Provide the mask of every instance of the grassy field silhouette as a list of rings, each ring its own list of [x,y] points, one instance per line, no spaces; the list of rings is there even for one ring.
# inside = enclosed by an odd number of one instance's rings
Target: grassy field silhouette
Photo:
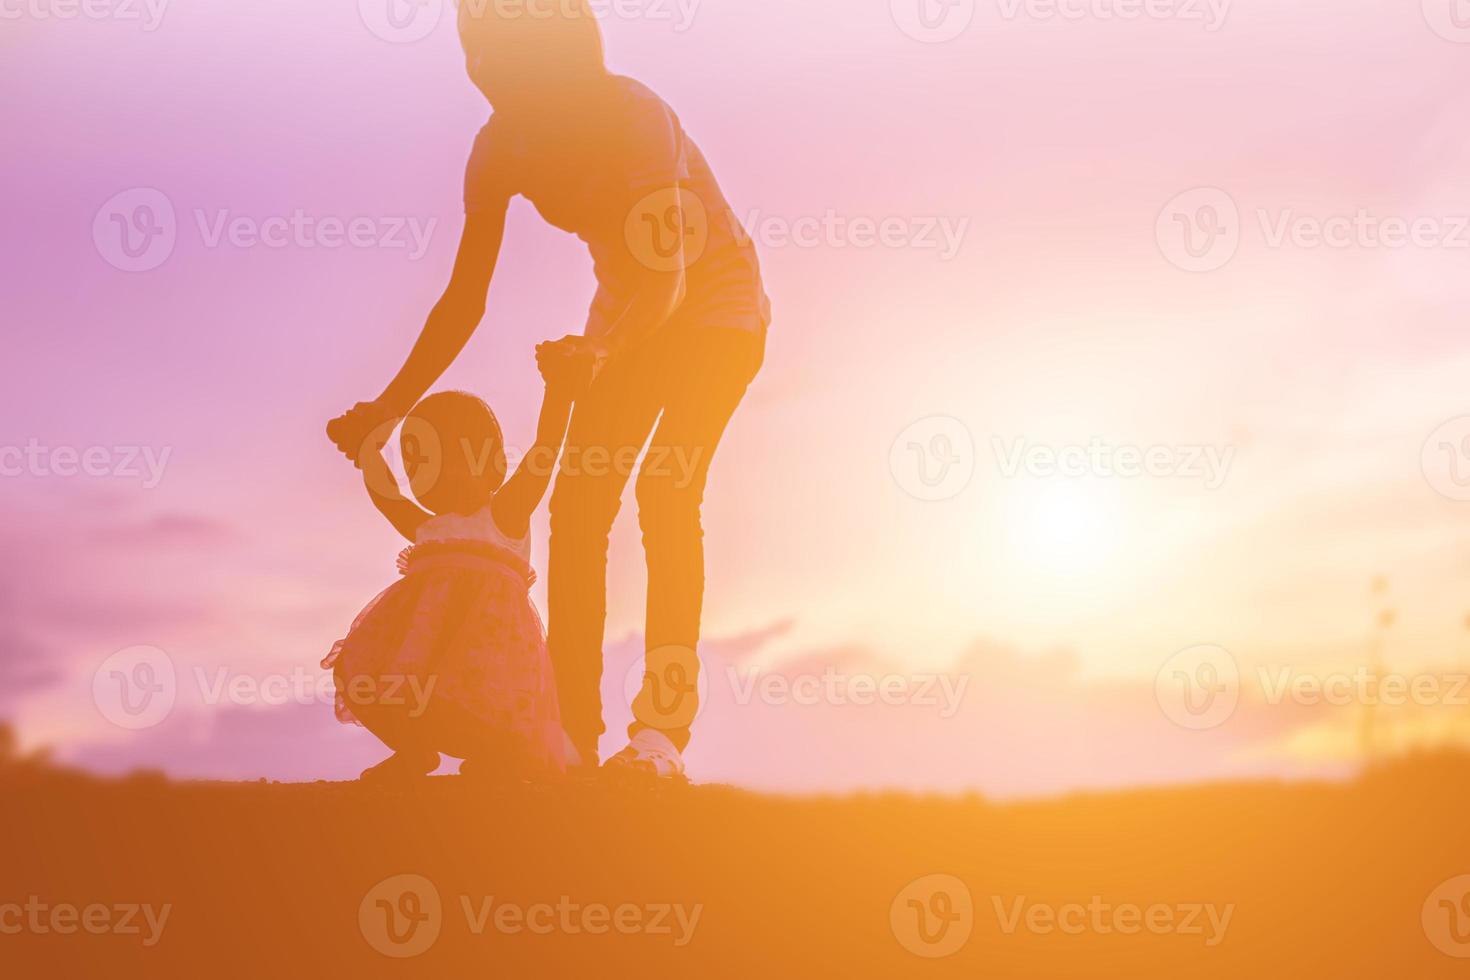
[[[1247,783],[1095,794],[999,806],[980,799],[875,795],[817,799],[768,798],[722,787],[653,789],[603,784],[494,788],[458,778],[439,778],[409,792],[357,784],[173,783],[157,776],[108,781],[34,766],[14,766],[0,777],[0,826],[6,842],[0,903],[36,908],[3,913],[0,955],[8,976],[574,976],[666,976],[1265,977],[1453,977],[1470,971],[1467,909],[1441,885],[1470,871],[1470,835],[1464,828],[1470,761],[1441,755],[1399,763],[1347,784]],[[165,927],[94,935],[53,912],[60,905],[169,908]],[[922,894],[936,874],[962,883],[970,899]],[[433,890],[408,902],[382,890],[404,876]],[[399,917],[389,939],[381,916]],[[935,917],[916,932],[919,912]]]

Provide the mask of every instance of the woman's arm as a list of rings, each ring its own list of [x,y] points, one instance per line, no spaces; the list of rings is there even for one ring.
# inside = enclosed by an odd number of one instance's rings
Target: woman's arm
[[[380,452],[364,453],[360,463],[364,476],[364,484],[374,505],[402,535],[411,542],[415,541],[418,529],[431,515],[403,495],[391,470]]]
[[[458,357],[484,316],[488,293],[503,241],[506,219],[506,206],[468,214],[450,283],[433,311],[402,369],[377,400],[403,414],[410,410]]]
[[[488,290],[495,270],[504,236],[508,200],[498,207],[482,208],[468,214],[451,280],[428,320],[402,369],[375,402],[361,403],[345,415],[328,424],[328,435],[340,450],[356,463],[361,457],[382,447],[365,444],[378,428],[407,414],[459,355],[484,316]]]
[[[538,365],[546,381],[546,390],[539,418],[535,443],[524,457],[516,471],[497,493],[492,503],[493,515],[498,526],[508,535],[518,538],[527,534],[531,518],[546,494],[566,436],[574,397],[590,378],[590,363],[559,344],[545,344],[537,349]]]

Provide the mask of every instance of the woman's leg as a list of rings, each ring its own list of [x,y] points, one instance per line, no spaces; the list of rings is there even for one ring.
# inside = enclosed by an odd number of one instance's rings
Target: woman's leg
[[[630,736],[645,728],[658,729],[682,752],[689,739],[689,726],[697,710],[698,649],[705,583],[704,548],[701,511],[710,464],[728,424],[760,366],[764,346],[760,337],[736,330],[694,330],[680,337],[667,351],[663,375],[664,411],[639,475],[637,493],[648,571],[646,644],[647,662],[643,688],[634,704],[635,719]]]
[[[659,403],[648,359],[637,355],[632,360],[610,364],[576,405],[550,505],[551,521],[548,586],[548,645],[556,678],[563,726],[584,764],[597,765],[598,739],[604,730],[600,690],[606,610],[606,572],[609,537],[631,471],[658,415]]]

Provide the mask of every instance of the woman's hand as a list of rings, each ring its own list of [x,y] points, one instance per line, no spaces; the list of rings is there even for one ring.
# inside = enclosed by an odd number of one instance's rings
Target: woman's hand
[[[538,367],[549,390],[575,400],[581,397],[589,388],[602,361],[607,356],[601,345],[596,341],[577,336],[570,336],[558,341],[538,345],[536,352]]]
[[[402,415],[399,411],[378,401],[359,403],[343,415],[329,422],[327,426],[327,435],[339,451],[361,468],[363,456],[379,454],[386,444]]]

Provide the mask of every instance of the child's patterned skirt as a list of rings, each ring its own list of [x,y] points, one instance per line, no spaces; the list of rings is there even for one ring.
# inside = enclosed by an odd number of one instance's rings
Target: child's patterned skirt
[[[419,545],[405,550],[398,561],[404,577],[373,600],[355,620],[347,636],[335,644],[322,667],[334,670],[338,719],[366,727],[394,750],[425,749],[476,762],[476,767],[516,778],[542,778],[565,772],[565,745],[544,627],[528,593],[535,574],[520,558],[491,544],[457,543]]]

